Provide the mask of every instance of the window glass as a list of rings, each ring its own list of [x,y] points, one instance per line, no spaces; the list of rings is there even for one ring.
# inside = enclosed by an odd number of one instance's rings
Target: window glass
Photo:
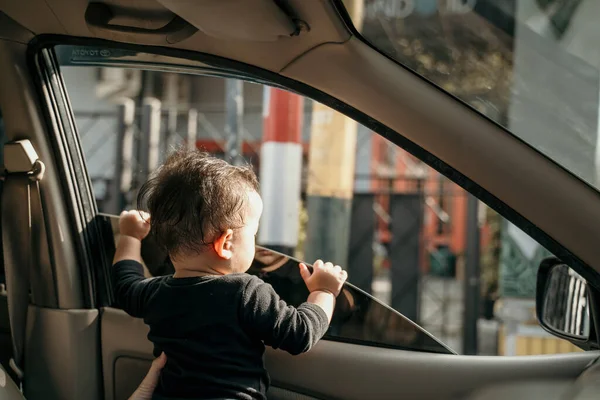
[[[598,0],[439,0],[365,0],[357,3],[361,12],[348,9],[355,25],[364,38],[379,50],[490,118],[594,187],[600,188],[599,166],[600,54],[597,44],[600,35],[595,22],[600,9]]]
[[[410,320],[353,285],[346,284],[336,302],[334,314],[325,338],[358,344],[388,347],[406,350],[413,350],[436,353],[453,354],[452,350],[433,337],[427,332]],[[288,256],[257,245],[255,258],[248,273],[255,275],[271,285],[283,300],[290,305],[298,306],[307,300],[309,293],[299,273],[299,261]],[[159,250],[152,238],[148,237],[142,243],[142,255],[144,268],[148,277],[165,275],[174,273],[174,269],[166,254]],[[116,241],[118,237],[118,216],[101,216],[105,226],[111,228]]]
[[[134,207],[137,190],[173,146],[183,145],[201,148],[219,157],[251,163],[259,176],[264,209],[257,244],[311,263],[319,257],[339,264],[349,271],[349,297],[341,299],[328,338],[399,348],[443,352],[448,351],[414,323],[460,354],[519,355],[578,351],[574,346],[545,332],[535,320],[535,288],[537,267],[550,253],[520,230],[481,203],[471,202],[479,210],[476,224],[467,224],[469,194],[410,154],[365,127],[319,103],[292,93],[255,83],[209,75],[211,70],[198,75],[169,71],[161,64],[162,71],[112,67],[95,59],[78,58],[76,66],[69,57],[81,48],[62,46],[57,53],[61,54],[62,72],[73,109],[100,212],[115,215],[125,208]],[[298,276],[294,261],[286,260],[275,269],[277,257],[259,251],[252,271],[271,283],[283,298],[296,305],[306,297],[306,290]],[[152,244],[144,248],[148,276],[171,273],[165,255]],[[476,265],[466,265],[467,236],[479,238],[481,253]],[[477,283],[466,292],[465,280]],[[477,337],[464,335],[475,330]],[[517,308],[524,312],[505,312]],[[157,55],[152,62],[161,63]]]

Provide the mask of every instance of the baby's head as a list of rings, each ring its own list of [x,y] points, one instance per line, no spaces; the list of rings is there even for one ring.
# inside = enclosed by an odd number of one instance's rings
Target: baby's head
[[[258,192],[258,181],[251,167],[237,167],[201,151],[181,149],[171,154],[164,163],[142,187],[138,196],[138,205],[140,209],[147,209],[151,216],[151,233],[155,239],[168,253],[176,269],[180,266],[186,269],[194,268],[195,262],[200,260],[207,265],[197,265],[199,269],[209,268],[220,273],[238,273],[247,271],[253,261],[255,250],[255,239],[262,210],[262,201]]]

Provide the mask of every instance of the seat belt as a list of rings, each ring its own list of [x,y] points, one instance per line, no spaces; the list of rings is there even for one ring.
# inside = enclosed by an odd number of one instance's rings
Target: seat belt
[[[10,366],[22,382],[24,375],[24,351],[26,335],[27,313],[30,302],[31,274],[48,261],[48,246],[39,187],[39,183],[43,178],[45,167],[29,140],[22,140],[4,144],[4,156],[6,173],[2,197],[2,236],[4,248],[4,258],[8,307],[13,349],[13,356],[10,361]]]

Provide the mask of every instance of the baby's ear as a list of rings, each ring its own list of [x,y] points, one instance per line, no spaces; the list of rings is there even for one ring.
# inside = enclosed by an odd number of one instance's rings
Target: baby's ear
[[[213,247],[217,255],[221,258],[226,260],[230,260],[233,255],[232,248],[233,230],[229,229],[219,235],[213,243]]]

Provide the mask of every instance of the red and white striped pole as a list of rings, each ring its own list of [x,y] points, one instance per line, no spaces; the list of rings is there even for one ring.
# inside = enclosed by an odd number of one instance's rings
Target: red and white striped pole
[[[293,93],[265,86],[264,90],[263,113],[264,132],[260,160],[260,176],[261,194],[264,205],[263,213],[259,232],[258,243],[271,249],[291,255],[298,243],[302,164],[302,157],[303,151],[301,142],[303,122],[303,98]]]

